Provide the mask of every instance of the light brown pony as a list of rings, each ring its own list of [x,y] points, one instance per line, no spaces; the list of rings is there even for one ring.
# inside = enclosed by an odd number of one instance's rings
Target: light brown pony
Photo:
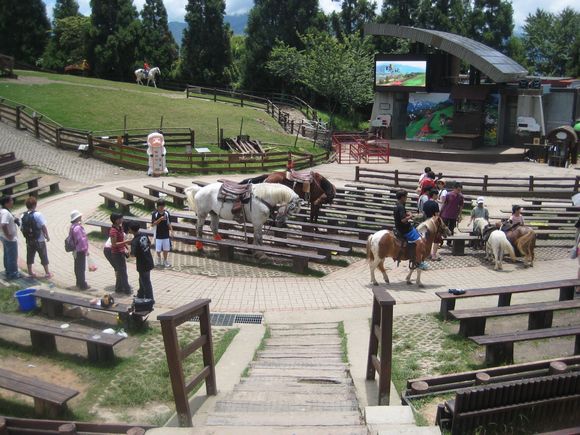
[[[319,212],[322,204],[331,204],[336,194],[336,188],[330,181],[317,172],[311,171],[312,181],[310,184],[308,192],[304,191],[304,184],[302,183],[289,180],[286,172],[277,172],[243,180],[239,184],[275,183],[283,184],[291,188],[302,199],[309,201],[310,207],[310,222],[317,222]]]
[[[524,265],[533,267],[533,264],[535,256],[534,252],[536,243],[536,235],[532,228],[527,226],[518,225],[506,231],[507,238],[515,249],[516,256],[524,256]]]
[[[396,261],[408,260],[407,251],[407,247],[401,252],[402,246],[402,242],[396,238],[392,231],[386,230],[381,230],[368,237],[366,252],[370,267],[371,281],[372,285],[378,285],[375,276],[375,269],[378,268],[382,273],[386,283],[390,282],[384,266],[384,260],[389,257]],[[429,255],[434,241],[439,240],[443,237],[452,236],[450,231],[439,216],[434,216],[420,224],[417,228],[422,237],[415,242],[415,263],[418,264],[425,260]],[[411,284],[411,276],[414,270],[417,269],[417,285],[422,288],[421,278],[421,269],[417,268],[410,264],[410,271],[406,278],[407,284]]]

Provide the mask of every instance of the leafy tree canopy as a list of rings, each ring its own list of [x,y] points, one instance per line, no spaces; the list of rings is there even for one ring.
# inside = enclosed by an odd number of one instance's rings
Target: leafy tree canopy
[[[146,0],[141,13],[143,34],[140,41],[141,45],[141,56],[152,66],[159,66],[161,70],[169,72],[178,57],[178,47],[169,29],[167,16],[167,12],[162,0]]]
[[[47,69],[58,70],[62,70],[65,66],[79,62],[87,58],[87,42],[90,26],[90,18],[82,16],[68,16],[68,17],[55,20],[53,33],[42,59],[42,66]]]
[[[79,12],[79,6],[76,0],[57,0],[53,9],[53,19],[56,25],[56,20],[80,15]]]

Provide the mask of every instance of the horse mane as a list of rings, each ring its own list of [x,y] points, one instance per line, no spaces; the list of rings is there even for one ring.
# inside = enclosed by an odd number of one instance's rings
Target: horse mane
[[[260,198],[276,204],[281,203],[288,203],[299,196],[290,188],[282,184],[272,183],[263,183],[259,184],[252,184],[252,193]]]
[[[249,184],[256,184],[263,183],[265,179],[269,177],[270,174],[264,174],[262,175],[245,179],[239,182],[238,184],[242,185]]]
[[[423,234],[428,231],[429,231],[433,234],[435,233],[436,229],[435,224],[435,220],[436,216],[434,216],[424,221],[417,226],[417,231],[418,231]]]

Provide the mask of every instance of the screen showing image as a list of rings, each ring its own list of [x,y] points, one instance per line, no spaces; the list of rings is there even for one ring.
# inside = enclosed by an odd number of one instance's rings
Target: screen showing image
[[[389,61],[381,60],[375,62],[375,85],[378,87],[412,87],[417,88],[426,87],[427,60],[395,60]]]

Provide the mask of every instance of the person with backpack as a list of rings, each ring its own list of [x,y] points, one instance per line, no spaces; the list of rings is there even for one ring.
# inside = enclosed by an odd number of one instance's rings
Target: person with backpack
[[[36,253],[38,253],[42,266],[44,267],[46,280],[53,277],[49,270],[49,262],[47,254],[47,243],[50,239],[46,224],[46,220],[40,212],[36,211],[37,201],[36,197],[30,196],[25,202],[27,210],[21,217],[21,230],[25,238],[27,251],[27,267],[28,273],[31,278],[38,278],[32,269]]]

